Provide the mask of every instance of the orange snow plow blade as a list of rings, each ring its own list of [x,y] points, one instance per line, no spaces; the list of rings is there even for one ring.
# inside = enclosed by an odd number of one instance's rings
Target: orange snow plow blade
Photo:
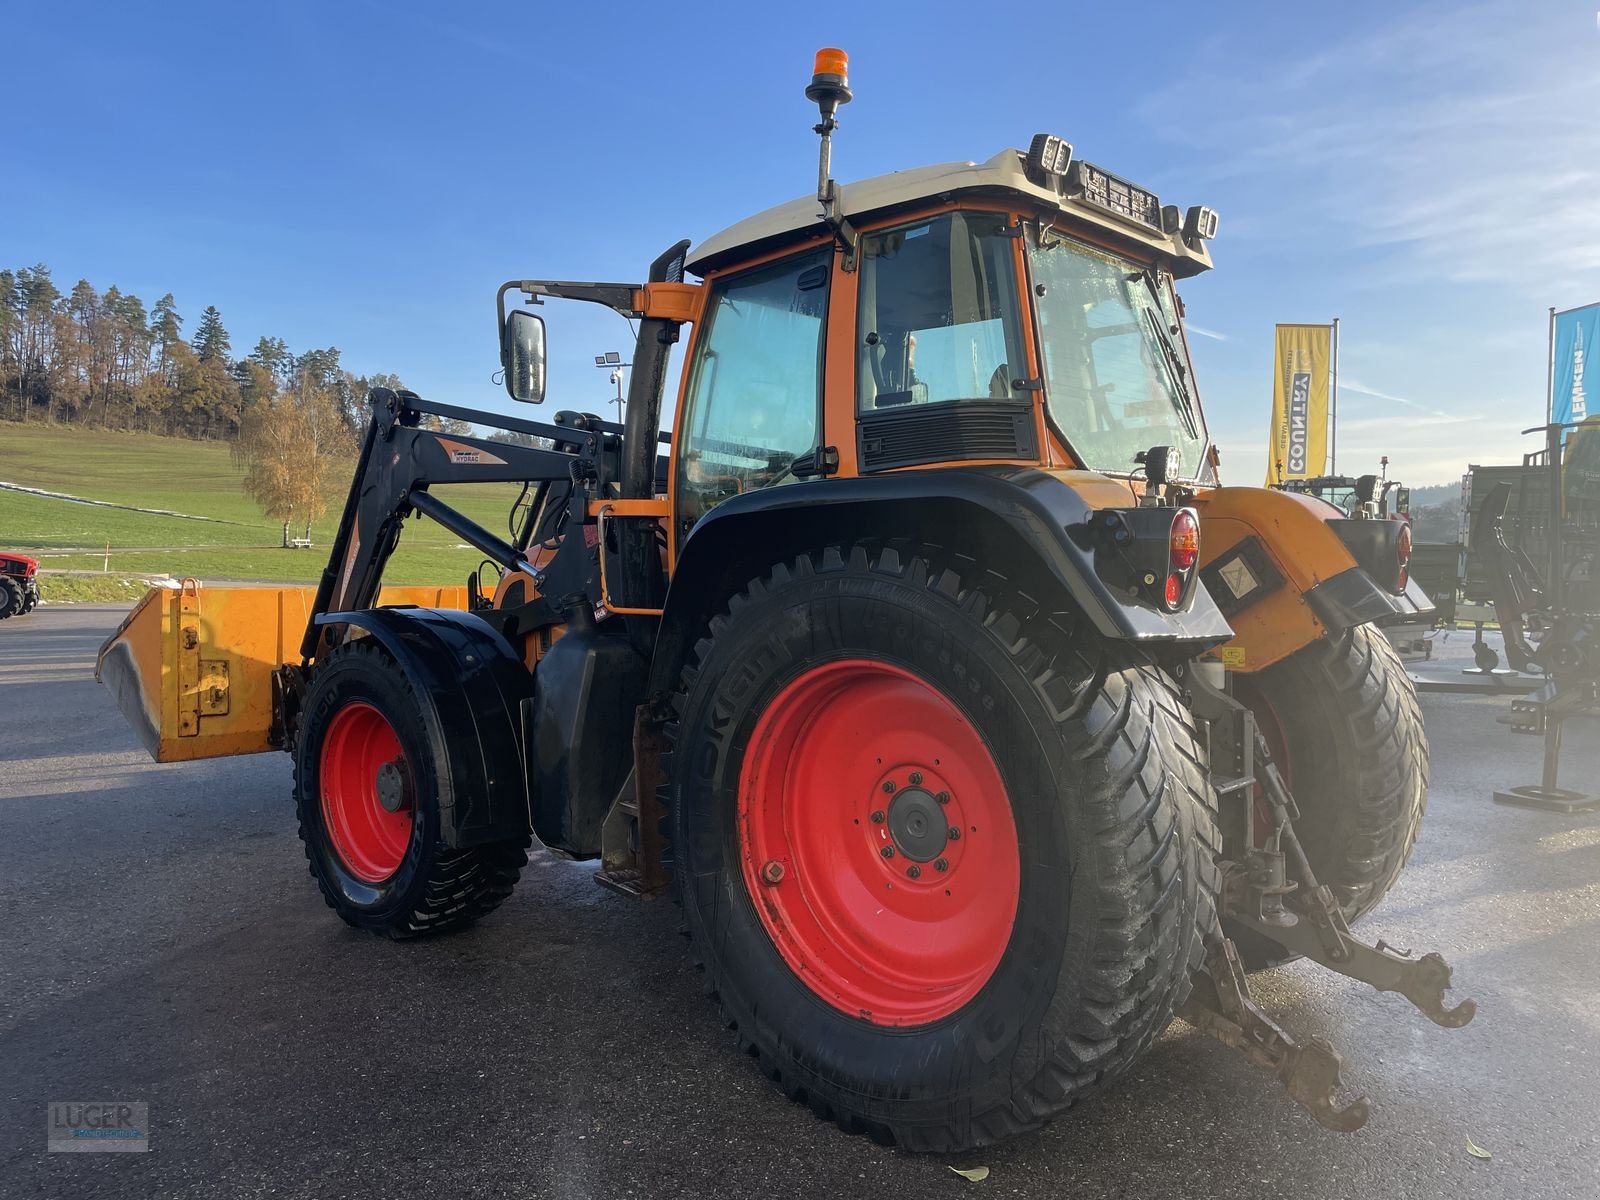
[[[99,651],[95,677],[112,691],[122,712],[154,759],[161,763],[272,751],[273,674],[282,664],[300,661],[300,645],[317,589],[313,587],[198,587],[188,582],[181,588],[155,588],[149,591]],[[467,605],[465,587],[391,587],[382,589],[380,604],[462,609]]]

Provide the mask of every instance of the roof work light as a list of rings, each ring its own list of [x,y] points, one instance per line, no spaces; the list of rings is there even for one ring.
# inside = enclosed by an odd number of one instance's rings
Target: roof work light
[[[1054,181],[1065,175],[1072,161],[1073,147],[1060,136],[1038,132],[1032,139],[1026,158],[1026,167],[1030,175]]]
[[[1219,223],[1218,214],[1211,208],[1201,205],[1189,207],[1185,216],[1183,227],[1183,236],[1185,241],[1192,244],[1199,240],[1207,240],[1215,238]]]

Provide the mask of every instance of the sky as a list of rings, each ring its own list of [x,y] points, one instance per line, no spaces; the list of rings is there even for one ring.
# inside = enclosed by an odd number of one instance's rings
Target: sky
[[[297,351],[334,344],[355,372],[393,371],[428,398],[526,415],[498,389],[494,290],[509,277],[637,281],[660,250],[815,188],[815,108],[802,96],[817,46],[849,50],[855,101],[844,109],[833,162],[840,181],[937,162],[985,158],[1042,130],[1061,134],[1085,157],[1184,206],[1204,202],[1222,214],[1213,271],[1182,284],[1201,394],[1229,482],[1259,484],[1265,469],[1274,323],[1341,320],[1339,468],[1359,474],[1388,454],[1391,474],[1417,486],[1459,479],[1469,462],[1512,461],[1533,443],[1517,432],[1544,419],[1548,311],[1600,300],[1600,28],[1595,2],[1444,3],[1066,5],[1024,16],[933,0],[913,5],[572,5],[402,2],[46,5],[0,0],[8,99],[0,140],[0,267],[48,263],[64,291],[80,276],[153,300],[170,290],[191,331],[206,304],[218,306],[239,355],[270,334]],[[623,319],[589,305],[548,305],[550,416],[557,407],[602,411],[613,389],[593,356],[632,344]]]

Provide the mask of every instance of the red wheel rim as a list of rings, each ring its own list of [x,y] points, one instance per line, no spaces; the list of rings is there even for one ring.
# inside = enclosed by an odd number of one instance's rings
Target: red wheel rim
[[[740,776],[738,826],[743,876],[763,925],[786,962],[814,993],[839,1010],[881,1026],[909,1026],[937,1020],[958,1010],[982,989],[1003,957],[1017,913],[1021,860],[1010,802],[992,757],[976,729],[946,697],[916,674],[882,662],[849,658],[811,668],[783,688],[758,719]]]
[[[322,814],[332,845],[349,873],[365,883],[381,883],[399,870],[410,841],[415,808],[410,781],[410,772],[396,733],[381,712],[369,703],[357,701],[346,704],[335,713],[322,742],[319,770]]]

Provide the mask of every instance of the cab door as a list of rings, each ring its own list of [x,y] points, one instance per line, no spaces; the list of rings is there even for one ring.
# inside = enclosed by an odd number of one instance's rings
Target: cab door
[[[676,434],[672,494],[674,554],[696,522],[721,501],[743,493],[812,477],[810,467],[820,443],[824,340],[833,249],[827,244],[713,280],[693,347]]]

